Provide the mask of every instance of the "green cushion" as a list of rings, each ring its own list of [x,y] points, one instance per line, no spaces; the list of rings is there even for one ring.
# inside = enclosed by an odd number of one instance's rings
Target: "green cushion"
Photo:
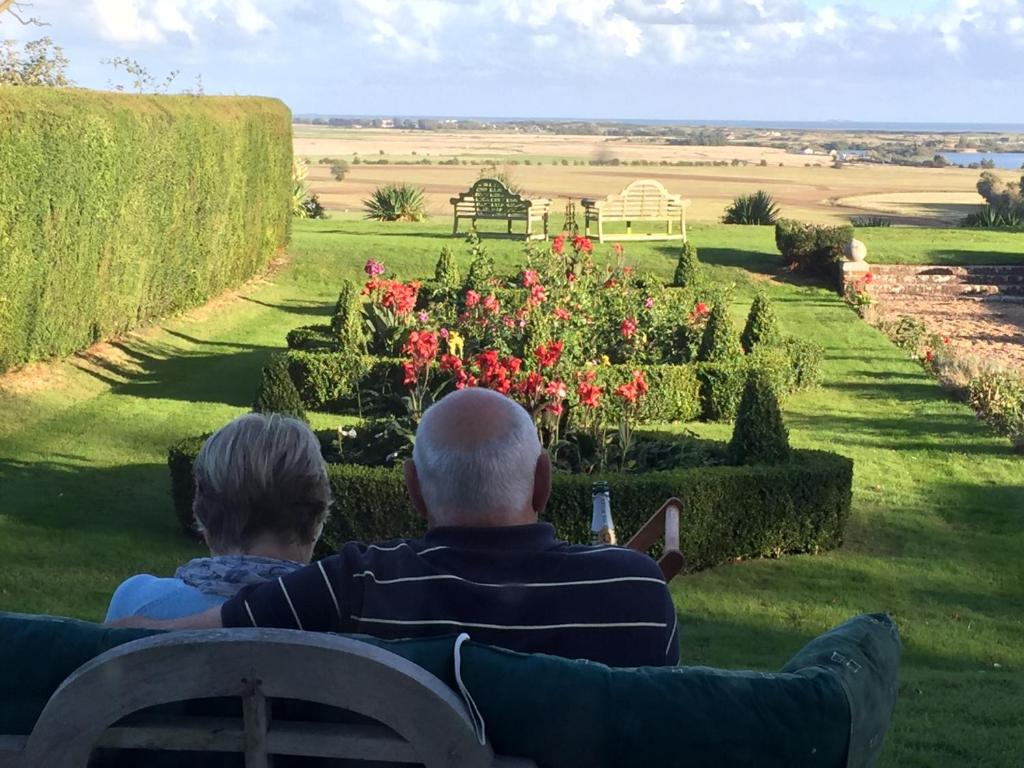
[[[667,765],[692,766],[871,766],[877,759],[894,706],[900,647],[895,627],[886,616],[861,616],[829,632],[805,647],[780,673],[732,672],[705,668],[660,668],[614,669],[597,663],[568,661],[539,654],[525,655],[472,643],[463,647],[462,676],[487,725],[487,734],[497,753],[532,757],[542,766],[584,765],[593,767]]]
[[[778,673],[734,672],[699,667],[615,669],[596,663],[568,660],[539,654],[525,655],[470,642],[461,647],[461,677],[485,720],[488,739],[498,754],[529,756],[543,766],[645,766],[657,764],[688,766],[871,766],[877,760],[895,703],[900,646],[895,626],[885,615],[860,616],[812,641]],[[28,734],[50,696],[67,676],[88,660],[117,645],[157,633],[146,630],[109,629],[99,625],[68,619],[0,613],[0,645],[3,649],[6,674],[0,676],[0,734]],[[415,662],[454,688],[453,637],[404,641],[386,641],[356,636]]]

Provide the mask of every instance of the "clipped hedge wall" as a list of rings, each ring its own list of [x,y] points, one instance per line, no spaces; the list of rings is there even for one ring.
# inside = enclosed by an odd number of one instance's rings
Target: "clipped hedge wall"
[[[834,454],[811,451],[795,451],[792,460],[784,464],[690,469],[635,475],[608,474],[614,518],[620,541],[626,541],[666,499],[675,495],[682,500],[681,541],[689,570],[699,570],[736,558],[773,557],[786,553],[812,552],[839,547],[850,511],[853,464],[849,459]],[[426,524],[409,505],[400,470],[341,464],[327,466],[336,506],[324,530],[324,550],[334,550],[350,539],[368,542],[421,536]],[[543,518],[554,525],[559,537],[572,542],[588,541],[591,515],[591,488],[594,476],[556,474],[551,498]],[[186,457],[197,455],[202,439],[191,439],[174,446],[170,463],[176,513],[187,529],[191,522],[191,463]]]
[[[156,318],[201,303],[263,270],[288,237],[291,185],[291,115],[278,100],[245,97],[141,96],[62,89],[0,87],[0,326],[0,371],[31,360],[67,354]]]

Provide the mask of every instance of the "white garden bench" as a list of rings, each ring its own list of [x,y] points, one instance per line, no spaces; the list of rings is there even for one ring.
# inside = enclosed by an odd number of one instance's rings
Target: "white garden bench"
[[[533,761],[495,756],[489,745],[481,743],[465,702],[434,675],[392,652],[347,637],[274,629],[234,629],[167,633],[141,639],[114,648],[79,667],[53,694],[29,736],[0,736],[0,768],[85,768],[95,748],[242,753],[246,768],[268,768],[271,754],[421,764],[431,768],[530,768]],[[377,721],[371,724],[270,720],[267,700],[276,698],[312,702],[349,711]],[[175,702],[214,698],[240,698],[243,717],[138,716],[122,723],[123,719],[148,708]]]
[[[548,239],[548,224],[551,201],[545,198],[525,198],[521,195],[510,190],[500,180],[485,178],[477,181],[468,191],[450,199],[454,209],[453,236],[459,234],[459,222],[463,219],[470,219],[474,228],[478,220],[498,220],[507,222],[507,233],[511,235],[514,221],[526,222],[526,239]],[[540,233],[534,230],[535,225],[542,227]]]
[[[690,205],[690,201],[669,193],[661,183],[653,179],[643,179],[632,182],[621,192],[599,200],[584,198],[581,202],[585,212],[585,235],[591,237],[591,224],[596,222],[598,242],[609,240],[686,240],[686,210]],[[663,222],[666,226],[664,233],[633,233],[632,229],[635,222]],[[605,233],[604,225],[610,222],[626,222],[626,233]],[[680,225],[677,233],[672,232],[675,221]]]

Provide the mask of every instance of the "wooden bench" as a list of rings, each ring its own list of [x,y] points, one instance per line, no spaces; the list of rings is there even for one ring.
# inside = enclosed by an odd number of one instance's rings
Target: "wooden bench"
[[[235,629],[167,633],[130,642],[112,649],[79,667],[53,694],[29,736],[0,736],[0,768],[86,768],[94,748],[242,753],[246,768],[268,768],[270,754],[420,764],[433,768],[536,768],[531,760],[497,757],[477,735],[478,729],[463,700],[434,675],[392,652],[347,637],[274,629]],[[372,719],[373,723],[306,722],[270,719],[270,699],[290,699],[334,707]],[[183,715],[132,715],[148,708],[175,702],[214,698],[240,698],[242,717],[191,717]]]
[[[653,179],[643,179],[632,182],[621,192],[599,200],[585,199],[581,200],[585,213],[585,235],[591,237],[591,223],[596,221],[597,229],[596,236],[599,242],[610,240],[686,240],[686,210],[691,202],[669,193],[661,183]],[[634,222],[665,222],[666,229],[665,233],[652,233],[634,234],[631,229]],[[609,222],[626,222],[626,234],[605,234],[604,225]],[[673,225],[678,220],[680,230],[673,234]]]
[[[450,199],[454,209],[453,236],[459,234],[459,222],[463,219],[470,219],[474,228],[478,220],[498,220],[507,222],[507,234],[512,235],[512,222],[521,221],[526,223],[526,239],[548,239],[548,224],[551,201],[543,198],[528,199],[511,191],[500,181],[496,179],[484,178],[477,181],[468,191]],[[543,227],[541,232],[535,232],[535,224]]]

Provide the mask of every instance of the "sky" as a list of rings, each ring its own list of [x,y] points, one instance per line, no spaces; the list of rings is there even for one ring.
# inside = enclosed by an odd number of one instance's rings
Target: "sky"
[[[0,37],[24,41],[47,33],[71,60],[69,75],[80,87],[107,88],[126,79],[101,59],[133,57],[158,78],[180,69],[175,88],[192,87],[199,76],[207,93],[268,95],[280,98],[298,114],[611,118],[705,120],[831,120],[921,122],[1024,123],[1024,0],[866,0],[843,2],[816,0],[35,0],[31,12],[51,24],[44,29],[23,27],[10,18],[0,21]]]

